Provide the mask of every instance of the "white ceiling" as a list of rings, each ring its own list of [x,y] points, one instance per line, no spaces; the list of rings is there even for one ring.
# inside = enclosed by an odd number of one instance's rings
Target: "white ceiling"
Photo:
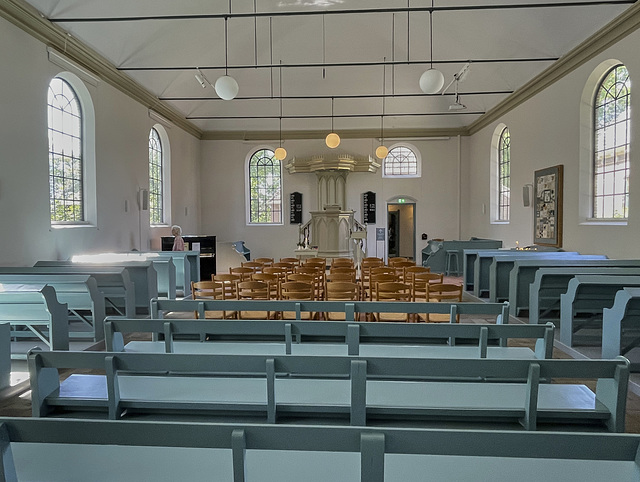
[[[453,85],[445,95],[424,95],[417,84],[430,59],[429,20],[430,0],[113,0],[27,0],[47,18],[108,59],[124,73],[179,112],[203,131],[278,131],[280,110],[280,65],[282,61],[283,131],[328,130],[331,126],[331,103],[334,96],[334,130],[379,129],[381,125],[383,81],[386,88],[384,129],[458,128],[467,126],[630,7],[632,3],[607,0],[590,2],[551,0],[435,0],[433,18],[433,64],[444,73],[447,85],[468,59],[472,61],[468,77],[460,85],[460,100],[468,109],[452,113],[447,107],[454,102]],[[203,89],[194,77],[198,66],[212,83],[224,72],[225,54],[224,17],[232,6],[228,22],[228,72],[239,82],[239,96],[230,102],[219,99],[211,86]],[[385,9],[381,12],[333,14],[334,11]],[[334,65],[362,63],[370,65]],[[166,20],[157,16],[174,16]]]

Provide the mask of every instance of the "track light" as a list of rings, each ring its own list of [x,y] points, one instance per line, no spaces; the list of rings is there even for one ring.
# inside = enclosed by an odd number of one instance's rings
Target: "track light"
[[[199,68],[197,68],[197,71],[195,75],[196,80],[199,82],[203,89],[207,87],[207,85],[211,85],[205,75],[201,72]]]

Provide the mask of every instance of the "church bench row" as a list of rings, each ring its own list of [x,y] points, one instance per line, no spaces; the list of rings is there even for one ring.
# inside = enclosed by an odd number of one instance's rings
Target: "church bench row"
[[[458,272],[462,272],[463,252],[466,249],[495,249],[502,248],[502,241],[489,239],[472,238],[469,240],[429,240],[426,247],[422,251],[422,265],[431,268],[431,272],[445,272],[447,252],[457,251],[457,264],[456,268]]]
[[[462,302],[458,303],[426,302],[332,301],[302,301],[268,300],[263,301],[253,300],[173,300],[153,299],[151,303],[151,319],[162,319],[167,312],[193,312],[198,313],[198,317],[204,319],[206,311],[246,311],[295,312],[297,321],[301,319],[301,313],[310,312],[343,312],[347,321],[356,321],[356,314],[370,313],[449,314],[451,323],[455,323],[458,315],[473,315],[494,317],[497,324],[508,323],[509,303],[476,303]]]
[[[105,324],[106,351],[227,354],[298,355],[347,355],[437,358],[552,358],[554,325],[413,324],[381,323],[348,323],[327,321],[229,320],[224,321],[175,319],[171,320],[127,319],[108,317]],[[132,341],[124,345],[124,335],[131,333],[152,333],[155,340],[164,335],[164,341]],[[534,350],[527,347],[508,346],[509,339],[532,340],[536,343]],[[194,341],[181,341],[190,336]]]
[[[576,333],[583,329],[594,328],[599,332],[594,341],[597,345],[602,343],[602,317],[604,308],[610,308],[614,303],[616,293],[625,287],[640,287],[640,276],[623,276],[577,275],[569,281],[566,293],[561,295],[560,310],[560,341],[567,346],[572,347],[576,342],[585,343],[593,343],[595,337],[586,335],[576,337]]]
[[[0,453],[5,454],[0,474],[6,480],[45,480],[56,482],[75,480],[94,480],[97,474],[121,482],[138,482],[142,477],[159,482],[185,480],[191,482],[260,480],[266,482],[354,482],[402,482],[424,480],[427,474],[431,480],[513,482],[536,482],[540,480],[561,480],[565,482],[640,481],[638,458],[640,435],[634,434],[528,432],[359,427],[238,424],[219,424],[131,421],[127,423],[95,420],[0,418]]]
[[[95,266],[91,267],[61,266],[37,266],[33,267],[0,267],[0,274],[33,275],[36,282],[38,275],[88,275],[94,278],[99,292],[105,297],[105,309],[110,308],[114,310],[120,315],[131,317],[135,317],[135,290],[127,268]]]
[[[614,302],[612,308],[604,308],[603,313],[602,354],[602,358],[614,358],[619,355],[623,355],[640,344],[640,288],[635,288],[625,287],[616,293]],[[636,363],[631,363],[631,371],[640,371],[640,364]]]
[[[104,339],[104,321],[106,314],[104,297],[97,287],[97,282],[92,276],[81,274],[66,274],[58,275],[34,273],[30,274],[0,274],[0,284],[21,285],[49,285],[54,289],[57,300],[61,303],[65,304],[69,313],[69,318],[75,318],[89,329],[70,332],[67,324],[66,329],[69,337],[87,338],[97,341]]]
[[[473,278],[473,294],[477,297],[482,297],[487,296],[490,288],[490,268],[493,261],[496,256],[508,256],[517,257],[525,259],[531,258],[542,259],[561,259],[578,257],[581,253],[575,252],[520,251],[514,250],[477,250],[475,254]],[[465,258],[467,258],[467,250],[465,250]]]
[[[266,419],[268,423],[304,418],[310,424],[328,417],[360,426],[378,422],[397,423],[416,421],[487,423],[487,428],[495,428],[502,423],[520,423],[528,430],[536,430],[538,423],[574,424],[578,427],[602,425],[614,432],[624,431],[629,362],[623,357],[613,360],[418,359],[409,358],[329,357],[299,356],[216,355],[159,353],[68,352],[44,352],[34,349],[28,355],[33,417],[47,416],[54,410],[71,411],[74,417],[87,410],[107,412],[110,419],[133,418],[138,414],[148,417],[164,412],[187,416],[224,417],[233,421],[248,418]],[[59,369],[86,370],[105,370],[105,375],[72,374],[61,383]],[[596,392],[571,380],[598,379]],[[555,383],[539,383],[552,379]]]
[[[515,267],[515,264],[524,258],[516,254],[514,255],[502,255],[493,257],[489,269],[489,301],[494,302],[499,302],[509,300],[510,290],[511,273]],[[564,261],[577,264],[588,261],[595,261],[606,262],[611,261],[604,255],[571,255],[564,257],[555,255],[550,257],[542,255],[542,256],[528,257],[524,261],[546,263],[556,263]]]
[[[157,272],[151,261],[134,261],[114,262],[94,263],[74,263],[70,261],[43,261],[36,262],[35,267],[48,267],[71,266],[76,270],[83,271],[90,273],[98,268],[111,267],[115,267],[126,268],[129,274],[130,279],[134,286],[136,312],[148,313],[150,299],[158,297],[158,287]]]
[[[191,295],[191,282],[197,282],[201,281],[200,264],[200,251],[154,251],[142,253],[163,258],[171,258],[175,266],[176,274],[176,290],[186,297]]]
[[[538,255],[542,251],[524,250],[518,250],[511,248],[513,249],[463,249],[463,286],[466,291],[476,293],[478,289],[476,278],[479,276],[476,264],[480,253],[487,253],[508,254],[521,253],[525,256],[532,255]],[[545,251],[542,253],[557,252],[557,250],[552,251]]]
[[[515,262],[510,274],[509,285],[509,296],[510,308],[512,316],[518,316],[525,310],[530,311],[530,296],[537,296],[531,290],[531,286],[538,279],[536,275],[539,270],[550,268],[543,276],[551,276],[547,279],[540,279],[541,283],[551,282],[550,287],[540,286],[544,290],[549,289],[557,283],[553,278],[557,277],[558,286],[564,286],[564,291],[558,292],[557,299],[558,304],[560,292],[566,292],[566,285],[572,274],[631,274],[640,273],[640,260],[621,260],[617,259],[595,260],[576,259],[568,260],[554,260],[520,259]],[[564,276],[565,282],[559,282]]]
[[[10,337],[36,337],[42,340],[50,349],[69,350],[69,326],[67,304],[59,302],[54,288],[48,285],[18,285],[4,284],[3,289],[0,293],[0,323],[6,324],[5,329],[9,329]],[[11,355],[10,343],[8,349],[2,356],[19,358],[19,355]],[[25,331],[16,330],[16,327],[24,327]]]
[[[11,364],[11,328],[8,322],[0,321],[0,392],[10,386]]]

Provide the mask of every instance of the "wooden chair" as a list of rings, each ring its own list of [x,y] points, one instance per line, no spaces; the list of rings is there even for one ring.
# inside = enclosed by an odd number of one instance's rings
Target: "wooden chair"
[[[237,286],[241,279],[240,275],[226,274],[222,274],[218,274],[212,275],[212,281],[220,283],[222,291],[222,299],[229,300],[234,300],[238,298]],[[237,312],[233,311],[225,311],[224,318],[237,318]]]
[[[287,272],[286,268],[280,267],[268,266],[263,268],[263,273],[272,274],[274,274],[278,276],[278,284],[280,284],[286,281],[286,276],[288,272]]]
[[[309,264],[322,265],[326,270],[326,258],[320,257],[311,257],[304,260],[304,264]]]
[[[242,281],[238,283],[238,300],[269,300],[271,289],[268,282],[260,281]],[[238,316],[241,319],[268,319],[272,318],[272,313],[269,311],[239,311]]]
[[[253,268],[241,266],[242,267],[231,267],[229,268],[229,272],[230,274],[234,274],[240,276],[241,281],[243,281],[250,280],[252,275],[256,272]]]
[[[400,262],[404,262],[408,261],[408,258],[404,257],[389,257],[387,261],[388,266],[395,266],[395,264]]]
[[[263,258],[258,258],[254,259],[254,261],[260,263],[264,266],[271,266],[274,261],[274,259],[273,258],[261,257]]]
[[[360,281],[364,290],[369,290],[369,283],[370,269],[377,267],[385,266],[383,260],[379,258],[372,258],[368,257],[363,259],[360,266]]]
[[[323,300],[322,295],[323,287],[325,280],[324,272],[319,266],[313,265],[304,265],[295,268],[295,273],[305,274],[313,276],[315,281],[316,299]]]
[[[270,299],[279,299],[280,295],[280,286],[281,284],[278,275],[269,273],[254,273],[252,276],[252,280],[256,281],[260,281],[267,282],[270,288]]]
[[[438,273],[424,272],[422,273],[413,273],[411,280],[413,295],[413,301],[428,301],[428,295],[429,291],[427,285],[432,284],[440,284],[444,283],[444,277],[443,273]]]
[[[374,292],[374,285],[373,278],[382,275],[389,275],[395,277],[392,279],[385,279],[385,281],[400,281],[394,268],[385,266],[377,266],[368,268],[367,272],[362,284],[363,294],[363,299],[374,300],[373,290]]]
[[[284,262],[294,264],[294,266],[297,266],[301,264],[301,260],[297,258],[293,257],[283,257],[285,258],[280,258],[279,262]]]
[[[313,274],[297,273],[291,273],[286,275],[286,282],[294,281],[314,284],[314,286],[316,282],[316,278]]]
[[[315,287],[313,283],[309,283],[297,281],[289,281],[281,284],[280,295],[282,300],[313,300],[315,297]],[[285,311],[281,313],[282,319],[289,320],[296,319],[296,312]],[[315,319],[315,312],[301,312],[301,319],[306,320],[310,320]]]
[[[263,263],[262,263],[255,261],[248,261],[246,262],[242,262],[241,265],[243,267],[247,267],[251,268],[256,272],[261,272],[262,268],[264,267]]]
[[[409,282],[404,279],[405,275],[405,270],[408,268],[416,267],[415,263],[411,261],[399,261],[395,263],[392,266],[398,275],[399,279],[403,281],[404,282]]]
[[[419,266],[415,266],[405,267],[404,269],[403,278],[404,282],[409,283],[413,283],[413,275],[417,273],[426,273],[430,272],[430,267]]]
[[[411,286],[405,283],[395,282],[377,282],[375,288],[375,301],[411,301]],[[410,322],[410,317],[408,313],[375,313],[375,321],[390,322]]]
[[[377,298],[376,293],[378,283],[401,282],[398,276],[394,273],[385,273],[383,272],[378,274],[372,274],[370,280],[370,286],[368,296],[369,300],[374,300]]]
[[[203,281],[195,282],[191,281],[191,295],[193,300],[218,300],[223,299],[223,286],[221,282],[213,281]],[[225,315],[224,311],[205,311],[205,319],[224,319]],[[200,318],[197,310],[195,313],[195,319]]]
[[[330,266],[330,269],[337,267],[342,267],[353,268],[354,266],[354,262],[352,258],[332,258]]]
[[[325,299],[328,301],[358,301],[360,298],[360,290],[359,285],[354,282],[328,281],[325,285]],[[345,321],[345,312],[324,312],[324,319],[332,321]]]
[[[462,302],[462,297],[463,289],[462,285],[443,283],[439,283],[435,284],[427,284],[429,301],[436,302]],[[450,316],[445,314],[427,314],[426,321],[440,323],[450,321]],[[456,317],[456,323],[459,323],[459,314]]]
[[[345,272],[339,271],[333,271],[328,274],[325,278],[327,282],[325,283],[338,281],[343,282],[349,282],[356,283],[356,275],[355,270]]]
[[[281,262],[274,262],[271,267],[275,267],[282,268],[287,272],[285,273],[290,273],[294,272],[295,264],[290,262],[285,262],[279,261]]]

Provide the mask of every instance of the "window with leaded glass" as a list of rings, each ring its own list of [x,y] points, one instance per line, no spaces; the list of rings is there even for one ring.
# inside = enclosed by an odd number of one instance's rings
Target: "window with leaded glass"
[[[163,149],[159,134],[155,128],[152,128],[149,135],[149,200],[150,224],[160,224],[164,223],[163,205]]]
[[[593,174],[593,218],[606,219],[627,219],[629,203],[629,178],[630,164],[629,160],[630,136],[630,78],[625,65],[618,65],[607,73],[597,90],[594,105],[594,151]]]
[[[260,149],[251,156],[249,163],[249,185],[250,193],[249,197],[250,209],[250,223],[261,224],[282,224],[282,192],[281,169],[280,161],[276,160],[273,151],[269,149]]]
[[[510,134],[508,128],[505,127],[500,135],[498,146],[498,221],[508,221],[510,217]]]
[[[84,206],[83,175],[83,154],[82,111],[76,94],[72,87],[63,79],[56,77],[50,81],[48,92],[48,123],[49,157],[50,213],[52,223],[76,223],[85,221]]]
[[[387,177],[400,176],[418,176],[418,164],[417,157],[414,151],[408,147],[404,146],[397,146],[390,149],[383,163],[383,176]]]

